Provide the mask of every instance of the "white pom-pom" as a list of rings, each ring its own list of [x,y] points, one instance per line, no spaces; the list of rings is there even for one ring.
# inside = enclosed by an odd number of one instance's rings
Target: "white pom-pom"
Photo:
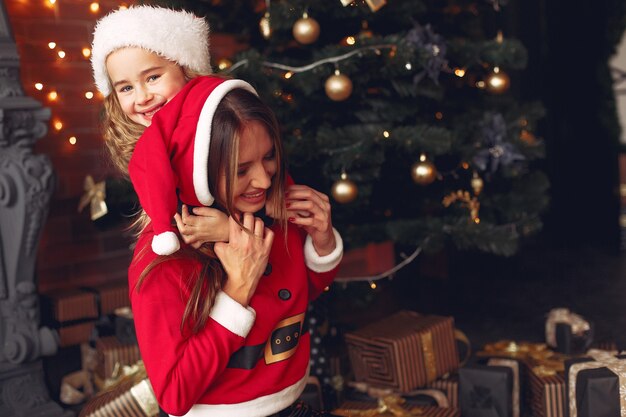
[[[152,242],[152,248],[155,253],[159,255],[167,255],[171,254],[175,252],[180,248],[180,244],[175,232],[168,231],[154,236]]]

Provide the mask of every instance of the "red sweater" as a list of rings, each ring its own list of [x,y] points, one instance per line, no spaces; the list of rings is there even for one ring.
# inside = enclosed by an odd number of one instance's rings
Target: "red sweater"
[[[199,270],[200,263],[188,260],[169,260],[158,265],[147,276],[138,292],[135,287],[141,273],[157,256],[150,249],[152,230],[146,230],[139,239],[129,271],[129,288],[139,346],[148,375],[160,406],[172,416],[261,417],[274,413],[290,405],[298,398],[306,383],[309,363],[310,337],[307,331],[302,332],[308,302],[318,296],[334,279],[343,251],[340,237],[336,231],[337,248],[329,255],[321,257],[314,251],[310,237],[304,237],[297,227],[289,225],[286,246],[283,231],[275,229],[275,238],[269,259],[271,274],[262,277],[247,309],[222,292],[219,293],[206,326],[196,334],[179,329],[191,286],[187,279]]]

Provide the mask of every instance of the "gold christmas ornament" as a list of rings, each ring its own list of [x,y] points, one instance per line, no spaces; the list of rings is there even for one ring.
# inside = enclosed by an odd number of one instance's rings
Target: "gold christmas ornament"
[[[481,194],[484,184],[484,183],[481,177],[475,172],[474,172],[470,183],[472,188],[474,192],[474,195],[477,196]]]
[[[355,200],[358,194],[358,188],[356,184],[348,178],[346,173],[341,173],[341,179],[334,183],[331,189],[331,194],[335,200],[339,203],[344,204],[349,203]]]
[[[270,14],[268,10],[261,19],[259,23],[259,29],[262,35],[265,39],[269,39],[271,37],[272,31],[270,23]]]
[[[296,21],[293,27],[292,32],[294,37],[299,43],[307,45],[315,42],[318,38],[320,34],[320,27],[318,23],[315,19],[309,17],[307,13],[305,12],[302,17]]]
[[[448,207],[456,202],[460,202],[462,207],[467,208],[471,219],[474,223],[479,224],[480,222],[479,213],[480,207],[480,203],[476,197],[471,197],[468,191],[460,190],[455,191],[457,192],[453,192],[443,198],[442,203],[444,207]]]
[[[437,171],[435,166],[432,162],[428,160],[424,154],[421,153],[419,161],[414,164],[411,168],[411,175],[414,182],[420,185],[429,185],[436,179],[437,175]]]
[[[220,72],[228,69],[232,66],[233,62],[226,58],[220,58],[217,62],[217,66]]]
[[[330,76],[325,83],[325,91],[327,95],[331,100],[336,101],[342,101],[347,99],[351,95],[353,87],[352,81],[345,75],[341,74],[339,70],[336,70],[334,75]]]
[[[510,85],[510,79],[508,75],[504,72],[499,69],[499,67],[494,67],[493,72],[486,78],[485,82],[485,86],[488,91],[495,94],[501,94],[505,92],[509,89]]]

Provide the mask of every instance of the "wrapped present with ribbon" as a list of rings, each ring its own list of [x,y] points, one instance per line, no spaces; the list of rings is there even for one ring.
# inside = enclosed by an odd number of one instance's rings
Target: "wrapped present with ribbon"
[[[369,402],[374,402],[379,399],[390,396],[399,396],[403,398],[403,403],[409,406],[431,406],[443,408],[450,408],[450,404],[446,395],[440,390],[432,388],[419,389],[401,394],[401,395],[388,388],[381,388],[373,386],[363,382],[349,382],[347,386],[351,389],[345,394],[346,401]]]
[[[139,349],[137,344],[127,344],[123,343],[115,336],[102,337],[96,341],[97,360],[96,373],[96,385],[102,385],[102,381],[112,377],[116,368],[135,363],[141,359]]]
[[[79,417],[153,417],[159,415],[160,410],[154,393],[146,374],[143,362],[139,361],[131,366],[118,367],[118,374],[114,375],[107,387],[86,403],[81,412]]]
[[[404,310],[396,313],[352,332],[346,333],[345,338],[350,361],[356,380],[380,387],[390,388],[396,392],[408,392],[425,386],[448,373],[458,369],[459,363],[455,338],[453,317],[426,315]]]
[[[402,397],[392,394],[378,399],[378,401],[373,403],[369,402],[349,401],[343,402],[339,408],[332,411],[332,415],[348,417],[461,417],[459,410],[455,408],[445,408],[429,406],[421,406],[409,405]]]
[[[438,390],[444,393],[448,401],[450,407],[459,407],[459,377],[458,373],[453,373],[451,374],[447,374],[442,377],[435,380],[427,385],[427,387]]]
[[[527,401],[519,403],[521,407],[526,404],[532,411],[534,417],[564,417],[565,409],[565,390],[564,363],[568,356],[554,352],[544,343],[519,342],[508,340],[502,340],[497,342],[485,345],[481,351],[477,352],[477,356],[481,357],[502,358],[512,358],[520,361],[523,365],[524,381],[521,386],[521,391],[525,392]]]
[[[459,370],[459,396],[460,408],[464,417],[520,417],[521,389],[521,375],[523,366],[519,360],[508,358],[492,358],[468,365]]]
[[[41,298],[42,324],[55,329],[59,336],[59,343],[61,347],[76,345],[89,341],[94,331],[96,321],[98,314],[97,302],[93,294],[77,289],[66,289],[64,290],[55,290],[44,293]]]
[[[555,308],[548,313],[545,325],[545,336],[547,345],[554,349],[558,352],[566,354],[581,354],[587,351],[593,342],[593,328],[592,324],[581,316],[572,312],[566,308]]]
[[[613,417],[626,416],[626,355],[616,355],[610,352],[594,349],[587,352],[588,357],[571,359],[565,362],[567,388],[566,392],[567,402],[567,416],[572,417]]]

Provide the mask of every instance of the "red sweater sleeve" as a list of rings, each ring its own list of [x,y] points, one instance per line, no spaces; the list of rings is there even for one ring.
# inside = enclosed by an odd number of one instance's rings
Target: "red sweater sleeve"
[[[215,379],[224,371],[231,355],[244,344],[245,338],[229,330],[211,318],[199,333],[193,334],[189,331],[181,332],[180,326],[189,292],[184,283],[186,274],[193,273],[192,268],[180,260],[170,260],[155,267],[146,278],[139,291],[131,290],[131,298],[138,340],[147,372],[159,403],[166,412],[175,415],[184,415],[194,405]]]

